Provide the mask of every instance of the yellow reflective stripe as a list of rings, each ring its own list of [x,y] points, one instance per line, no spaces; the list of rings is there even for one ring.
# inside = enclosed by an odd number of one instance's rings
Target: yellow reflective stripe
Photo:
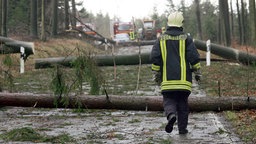
[[[181,80],[186,80],[186,67],[185,52],[185,40],[179,40],[179,47],[180,59],[181,73]]]
[[[191,91],[191,89],[192,83],[188,81],[183,81],[175,80],[171,80],[173,81],[168,81],[162,82],[161,86],[161,90],[173,90],[182,89]]]
[[[131,32],[130,33],[130,39],[133,40],[135,39],[135,36],[133,31]]]
[[[175,80],[171,80],[169,81],[165,81],[161,84],[164,85],[185,85],[192,86],[192,83],[188,81]]]
[[[161,90],[174,90],[181,89],[190,91],[193,89],[189,86],[185,85],[168,85],[166,86],[161,86]]]
[[[162,39],[160,39],[160,44],[162,57],[163,65],[163,72],[162,77],[163,75],[163,81],[166,81],[167,79],[167,74],[166,70],[167,66],[166,68],[166,60],[167,62],[166,57],[167,57],[166,48],[166,41]]]
[[[163,40],[183,40],[187,39],[187,35],[171,36],[169,35],[162,35],[161,38]]]
[[[201,65],[200,67],[200,62],[197,63],[192,66],[193,69],[200,69]]]
[[[160,66],[153,64],[152,63],[151,68],[152,70],[159,71],[160,70]]]

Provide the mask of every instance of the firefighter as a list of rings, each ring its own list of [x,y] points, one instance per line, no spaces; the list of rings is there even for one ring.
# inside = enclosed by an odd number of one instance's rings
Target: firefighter
[[[163,35],[165,33],[166,29],[167,28],[163,27],[161,29]]]
[[[131,30],[129,34],[130,40],[134,40],[135,38],[135,34],[133,30]]]
[[[188,98],[191,92],[192,78],[192,72],[194,72],[196,81],[200,81],[201,76],[200,67],[200,63],[199,54],[195,46],[191,37],[183,32],[183,23],[184,19],[182,13],[178,12],[174,12],[169,15],[168,19],[166,32],[159,37],[156,41],[152,49],[151,53],[152,71],[154,75],[154,80],[159,84],[161,88],[161,92],[163,96],[163,104],[165,115],[168,121],[165,130],[167,133],[171,133],[173,129],[173,126],[177,118],[179,134],[187,134],[188,132],[187,128],[188,122],[189,109],[188,102]]]

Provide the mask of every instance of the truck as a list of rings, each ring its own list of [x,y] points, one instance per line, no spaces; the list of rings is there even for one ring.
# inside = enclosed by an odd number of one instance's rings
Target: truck
[[[134,32],[134,26],[132,22],[111,22],[111,28],[110,28],[112,40],[113,39],[115,38],[115,35],[125,33],[129,35],[129,37],[131,33]]]
[[[146,40],[152,40],[156,39],[157,34],[155,26],[155,21],[153,20],[143,20],[143,32],[142,36],[143,34],[143,39]]]
[[[76,28],[82,31],[86,34],[95,36],[96,34],[95,29],[95,25],[91,23],[87,23],[83,24],[77,24]]]

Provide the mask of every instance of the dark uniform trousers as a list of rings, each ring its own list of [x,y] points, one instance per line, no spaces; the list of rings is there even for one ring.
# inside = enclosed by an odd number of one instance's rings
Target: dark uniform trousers
[[[167,92],[163,93],[163,105],[166,117],[171,116],[169,115],[173,114],[177,116],[178,125],[178,129],[180,130],[184,130],[187,128],[188,122],[189,109],[188,102],[188,98],[190,94],[190,92],[184,91],[173,91],[171,92]]]

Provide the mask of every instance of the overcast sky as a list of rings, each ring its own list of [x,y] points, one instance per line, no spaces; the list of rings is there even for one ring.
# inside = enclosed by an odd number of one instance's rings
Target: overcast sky
[[[94,13],[95,14],[101,12],[104,14],[108,13],[111,19],[115,16],[113,15],[120,17],[122,21],[131,21],[132,17],[137,18],[143,18],[148,16],[152,14],[153,12],[153,7],[156,6],[159,14],[162,14],[167,8],[166,9],[167,0],[83,0],[84,7],[90,12]],[[187,4],[192,2],[191,0],[187,0],[185,1]],[[178,0],[174,0],[174,2],[180,3],[180,1]]]

